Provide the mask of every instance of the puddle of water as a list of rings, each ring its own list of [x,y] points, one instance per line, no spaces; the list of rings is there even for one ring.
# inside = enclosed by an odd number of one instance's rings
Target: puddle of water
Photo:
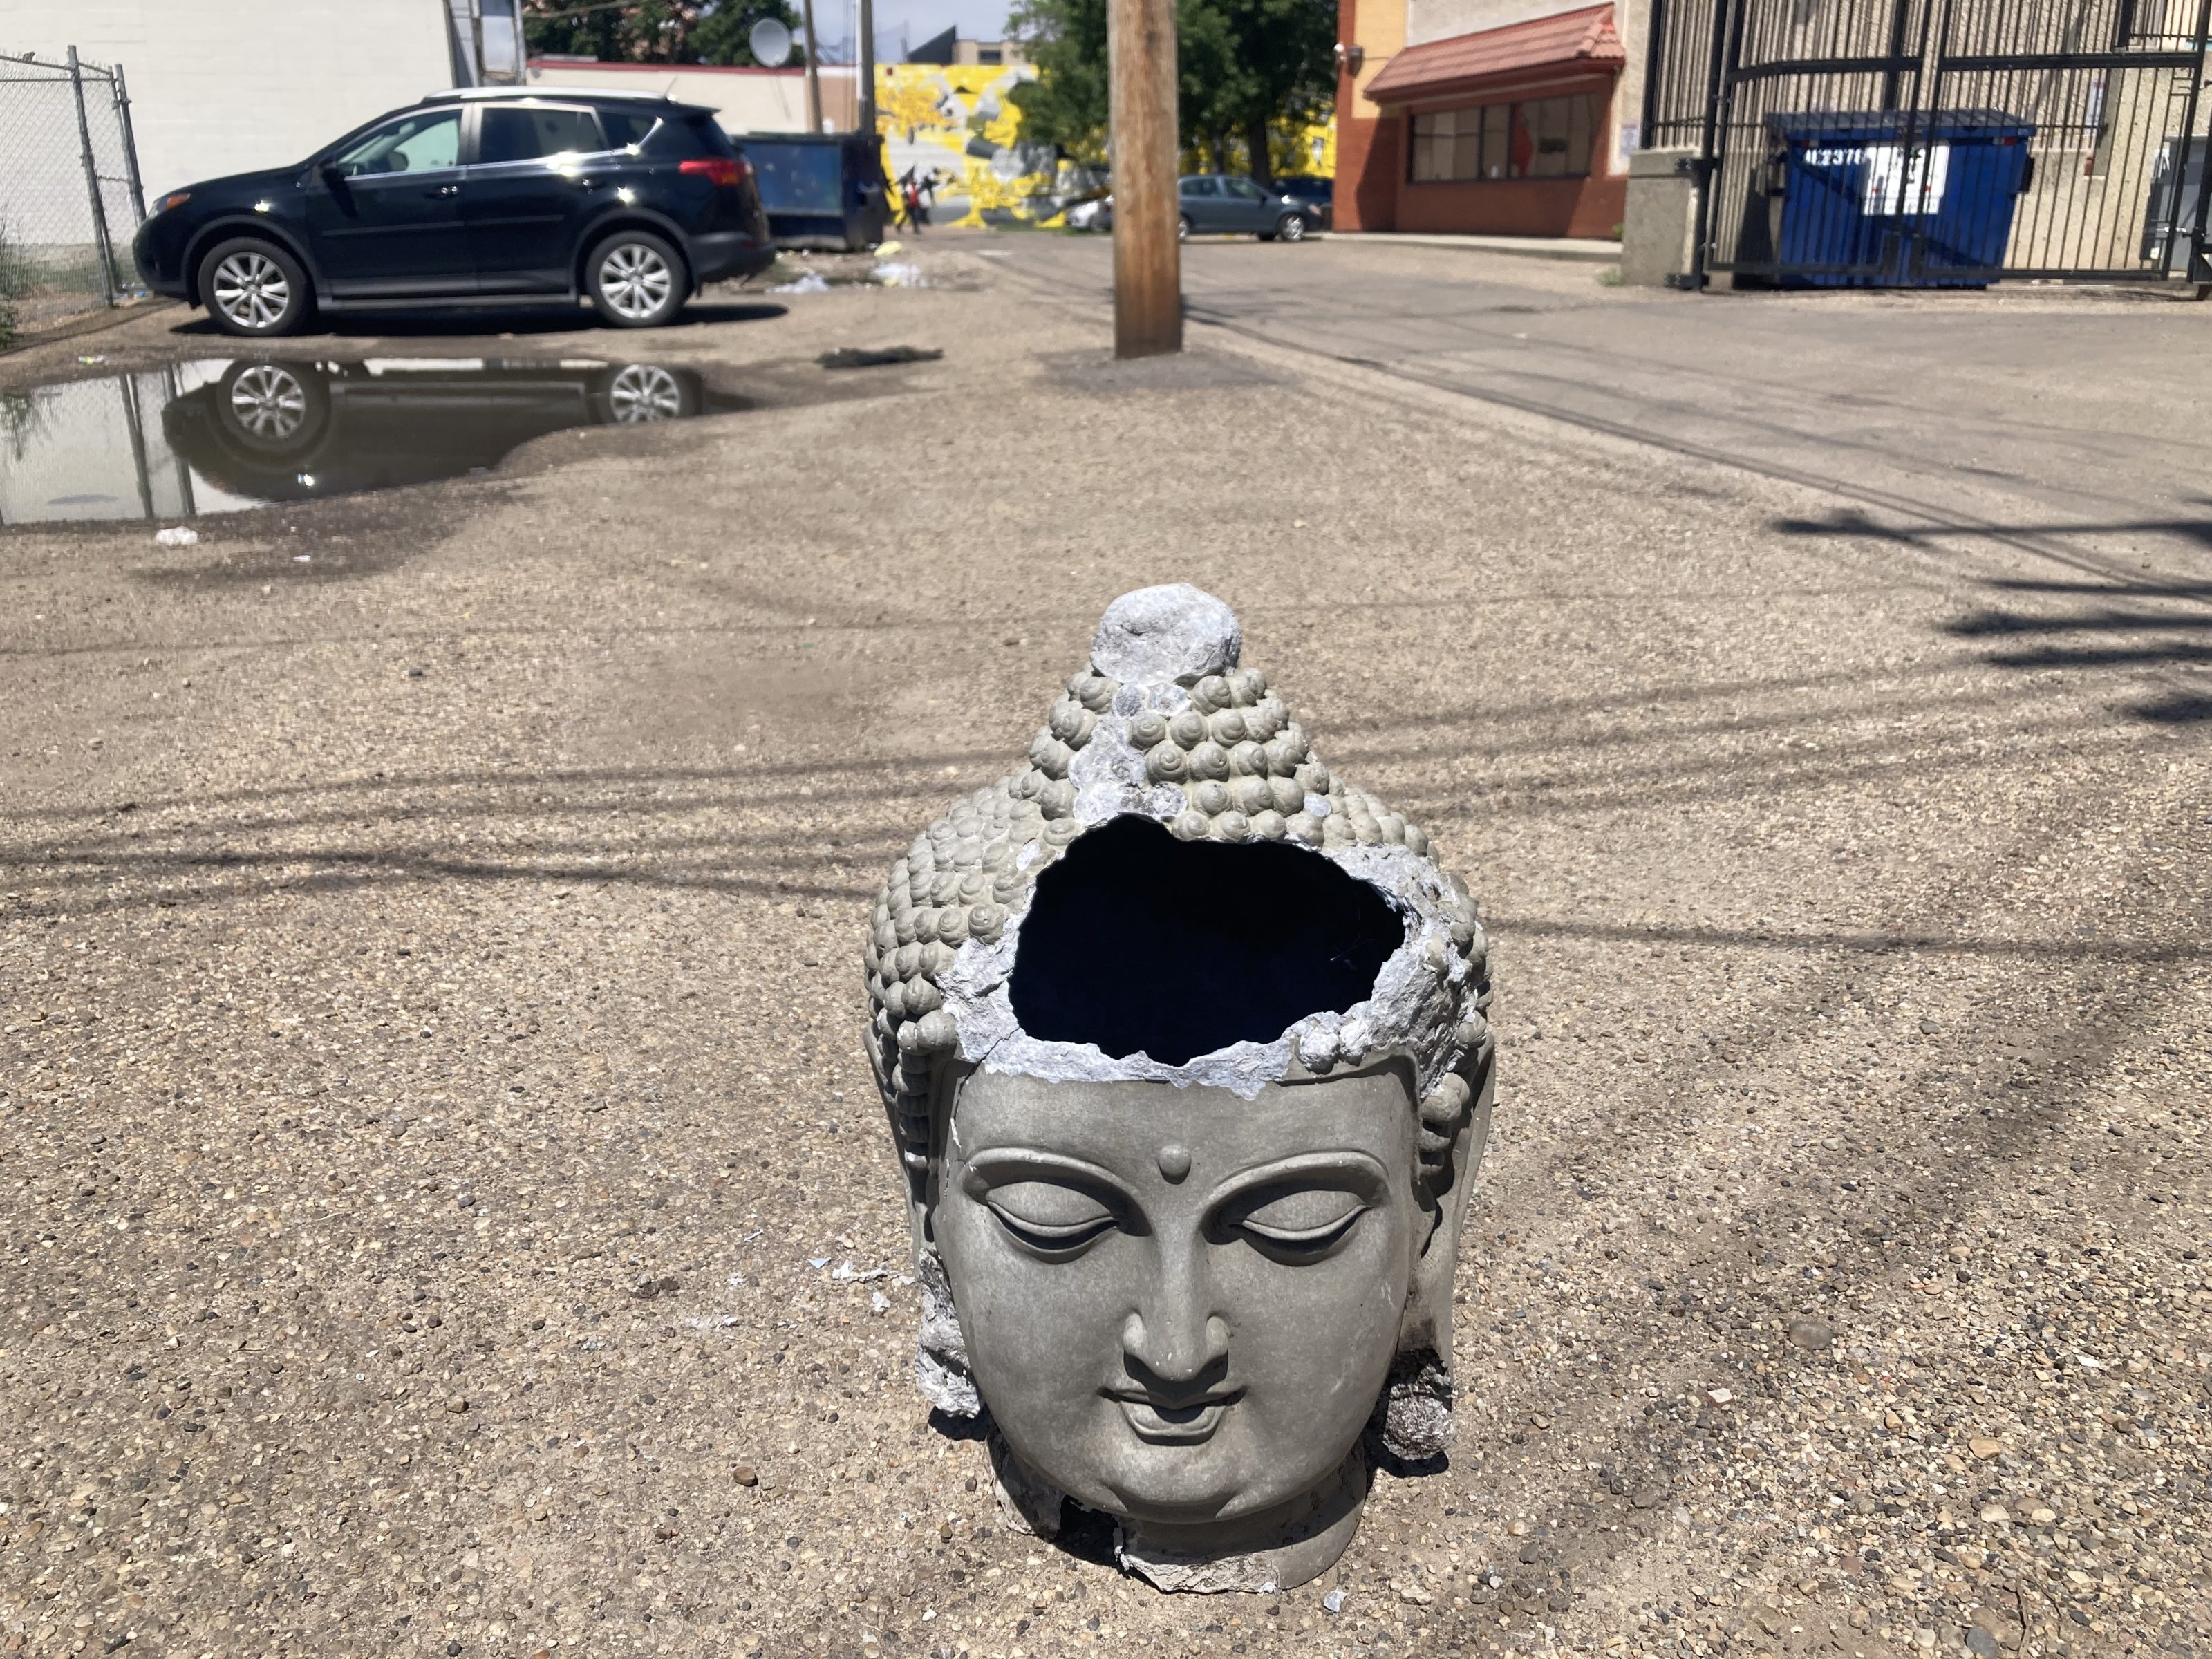
[[[198,360],[151,371],[80,380],[0,395],[0,525],[99,520],[171,520],[435,481],[491,467],[526,441],[585,425],[644,423],[744,408],[743,400],[712,392],[691,369],[580,360],[555,362],[416,357],[343,361]]]

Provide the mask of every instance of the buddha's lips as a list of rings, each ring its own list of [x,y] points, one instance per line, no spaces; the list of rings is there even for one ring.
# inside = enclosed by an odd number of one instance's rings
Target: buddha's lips
[[[1141,1390],[1109,1389],[1101,1391],[1121,1406],[1133,1430],[1143,1439],[1163,1443],[1195,1443],[1211,1438],[1229,1407],[1241,1399],[1243,1390],[1234,1389],[1176,1401],[1164,1400]]]

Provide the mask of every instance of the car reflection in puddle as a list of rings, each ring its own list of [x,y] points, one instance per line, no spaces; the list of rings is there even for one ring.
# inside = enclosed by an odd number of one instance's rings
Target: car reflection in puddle
[[[583,360],[550,362],[421,357],[340,361],[199,360],[153,371],[78,380],[0,397],[0,524],[123,519],[174,519],[421,483],[490,468],[526,441],[577,426],[652,422],[742,410],[744,400],[712,391],[692,369]]]

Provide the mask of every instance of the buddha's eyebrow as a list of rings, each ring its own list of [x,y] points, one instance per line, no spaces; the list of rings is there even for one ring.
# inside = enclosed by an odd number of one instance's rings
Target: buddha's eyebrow
[[[967,1159],[965,1169],[993,1182],[1001,1182],[1012,1175],[1093,1186],[1103,1186],[1133,1206],[1139,1202],[1126,1182],[1118,1175],[1085,1160],[1039,1148],[1019,1146],[999,1146],[982,1150]]]
[[[1237,1172],[1219,1184],[1207,1198],[1209,1209],[1255,1188],[1291,1184],[1333,1185],[1346,1188],[1373,1202],[1388,1189],[1389,1173],[1375,1157],[1358,1149],[1347,1148],[1302,1153],[1272,1161]]]

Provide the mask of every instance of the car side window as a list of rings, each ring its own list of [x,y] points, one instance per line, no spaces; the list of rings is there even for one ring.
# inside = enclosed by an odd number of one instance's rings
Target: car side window
[[[380,126],[338,155],[335,162],[340,172],[348,178],[404,173],[418,173],[453,167],[458,162],[460,125],[459,110],[449,109],[410,114]]]
[[[599,116],[610,144],[617,148],[635,148],[643,144],[659,124],[659,118],[654,115],[602,110]]]
[[[564,154],[592,154],[607,148],[596,115],[587,108],[526,106],[489,106],[483,109],[477,149],[477,162],[485,165],[528,161]]]
[[[1202,197],[1214,197],[1219,194],[1217,180],[1210,177],[1197,177],[1181,180],[1180,193],[1184,196]]]
[[[1229,193],[1245,200],[1253,201],[1263,199],[1263,193],[1255,183],[1249,179],[1237,179],[1225,181],[1226,188]]]

